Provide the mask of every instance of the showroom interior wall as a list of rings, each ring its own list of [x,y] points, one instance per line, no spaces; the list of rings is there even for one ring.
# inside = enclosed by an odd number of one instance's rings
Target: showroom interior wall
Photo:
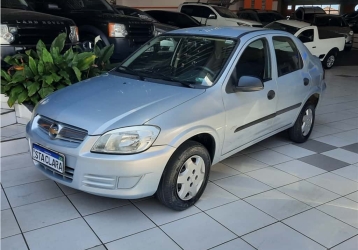
[[[153,1],[145,0],[116,0],[117,5],[123,5],[132,7],[136,7],[140,9],[167,9],[176,10],[179,5],[185,1],[190,1],[194,2],[197,0],[157,0]],[[272,10],[277,10],[278,2],[275,0],[240,0],[229,8],[233,10],[238,10],[243,7],[248,8],[252,8]]]

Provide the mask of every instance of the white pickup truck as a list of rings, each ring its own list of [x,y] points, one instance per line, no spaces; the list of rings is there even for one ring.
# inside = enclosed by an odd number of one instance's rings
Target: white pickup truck
[[[281,20],[270,23],[264,27],[266,28],[286,31],[294,35],[300,39],[312,54],[318,57],[322,62],[324,68],[329,69],[333,66],[336,60],[338,52],[343,51],[345,46],[345,37],[334,32],[326,30],[320,29],[318,27],[302,21],[292,20]]]

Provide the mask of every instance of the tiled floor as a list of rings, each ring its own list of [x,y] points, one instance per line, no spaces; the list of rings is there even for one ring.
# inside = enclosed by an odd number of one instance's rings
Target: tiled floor
[[[292,144],[283,133],[272,137],[212,167],[210,181],[204,194],[194,207],[182,212],[175,212],[164,207],[153,198],[129,201],[105,198],[84,193],[59,185],[45,177],[32,166],[29,156],[24,154],[2,158],[1,221],[1,249],[62,250],[81,249],[104,250],[171,250],[182,249],[251,250],[255,249],[274,250],[306,250],[311,249],[358,250],[358,77],[358,67],[337,67],[327,72],[328,90],[317,113],[316,125],[310,140],[303,144]],[[16,128],[4,130],[8,137],[22,133]],[[341,77],[336,75],[348,75],[356,77]]]

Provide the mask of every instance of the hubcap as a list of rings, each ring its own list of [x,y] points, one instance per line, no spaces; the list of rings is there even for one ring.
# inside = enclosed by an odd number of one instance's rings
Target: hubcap
[[[184,163],[179,172],[177,180],[177,194],[181,200],[188,200],[194,197],[200,189],[203,183],[205,175],[205,162],[200,156],[196,155],[191,157]]]
[[[83,41],[82,46],[85,51],[92,51],[94,47],[94,42],[88,41]]]
[[[311,109],[307,109],[304,116],[303,116],[301,129],[304,136],[308,135],[311,129],[313,121],[313,114]]]
[[[327,59],[327,65],[328,67],[332,67],[335,61],[335,57],[336,56],[332,55]]]

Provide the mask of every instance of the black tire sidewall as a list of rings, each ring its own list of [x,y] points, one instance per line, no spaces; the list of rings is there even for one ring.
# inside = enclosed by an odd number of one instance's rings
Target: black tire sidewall
[[[325,59],[324,58],[323,65],[325,69],[331,69],[334,65],[336,61],[337,57],[336,53],[332,52],[329,52]],[[329,67],[327,64],[328,60],[328,58],[332,56],[333,55],[335,59],[333,65]]]
[[[311,103],[307,103],[302,109],[296,121],[295,122],[294,126],[289,129],[289,135],[291,140],[297,143],[302,143],[306,141],[307,141],[311,134],[314,126],[315,120],[315,105]],[[307,109],[311,109],[313,118],[311,127],[309,133],[305,136],[303,135],[301,127],[302,125],[302,120],[305,113]]]
[[[164,171],[156,194],[158,199],[165,205],[175,210],[184,210],[188,208],[194,204],[201,196],[205,189],[209,178],[211,163],[210,155],[206,149],[203,145],[197,142],[193,141],[187,141],[176,150],[168,162]],[[183,165],[188,159],[194,155],[198,155],[204,160],[205,166],[205,173],[204,180],[200,189],[196,195],[192,199],[188,200],[181,200],[177,193],[177,180],[180,170]]]

